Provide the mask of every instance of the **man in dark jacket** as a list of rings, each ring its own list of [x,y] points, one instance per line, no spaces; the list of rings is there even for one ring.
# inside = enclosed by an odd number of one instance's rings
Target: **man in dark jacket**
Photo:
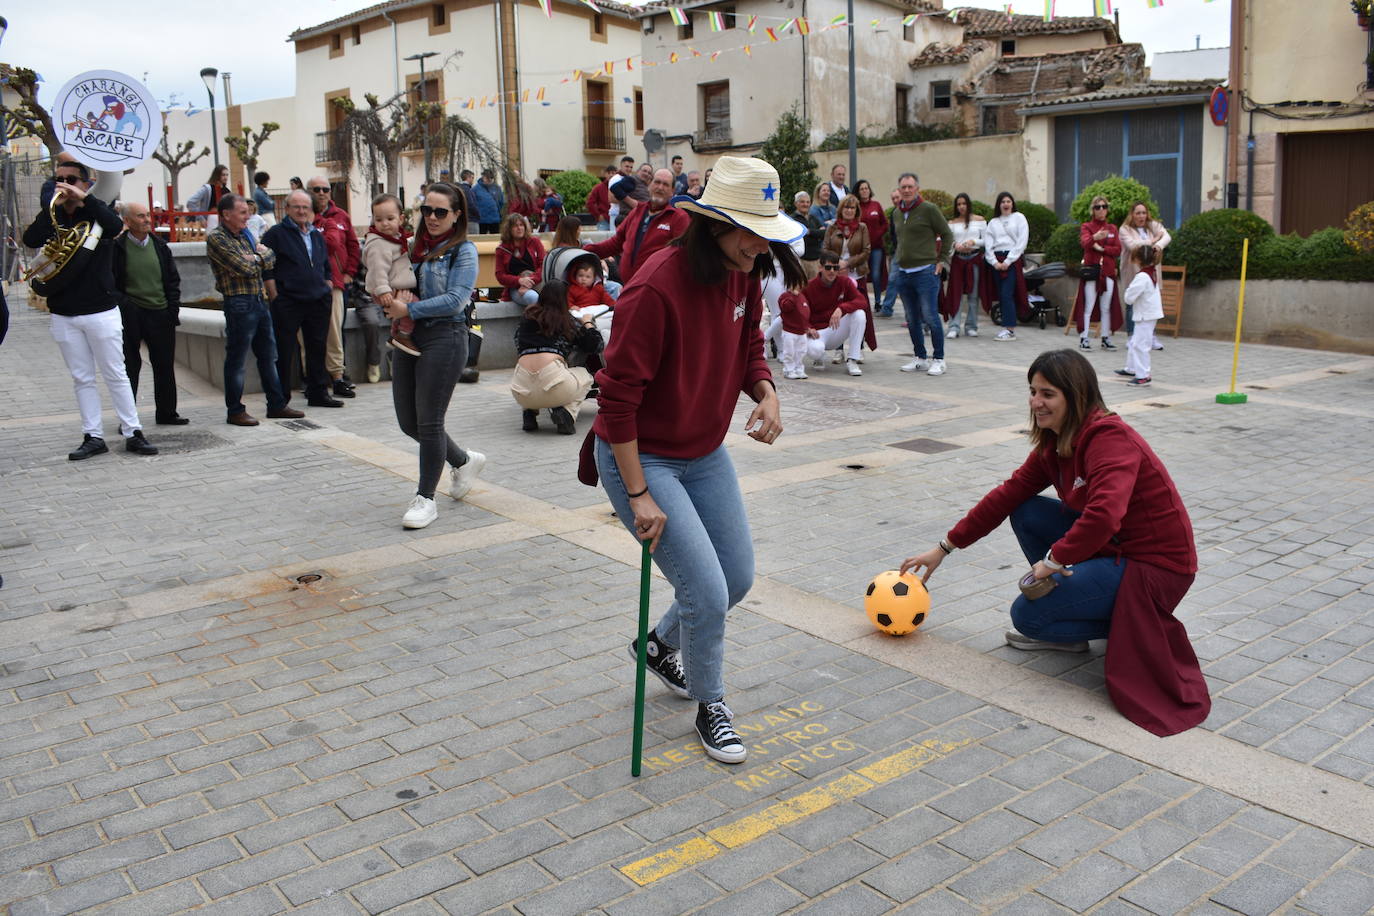
[[[307,189],[310,193],[315,215],[315,226],[322,232],[327,248],[331,269],[331,316],[326,345],[326,369],[331,378],[333,392],[337,397],[352,398],[356,396],[354,385],[346,378],[343,335],[345,291],[351,285],[360,265],[360,246],[349,214],[330,199],[331,185],[328,179],[322,176],[315,176],[308,181]],[[282,379],[283,387],[289,386],[288,380]]]
[[[277,369],[288,404],[290,399],[292,371],[299,348],[294,345],[298,330],[304,338],[305,352],[303,371],[306,381],[307,404],[316,407],[340,408],[344,403],[330,395],[330,376],[325,367],[326,344],[331,316],[331,279],[329,257],[324,236],[315,226],[310,195],[295,190],[286,199],[286,220],[268,229],[261,242],[275,253],[275,264],[267,276],[274,334],[277,341]]]
[[[109,452],[103,437],[100,394],[96,384],[97,372],[102,376],[118,416],[128,451],[141,455],[158,454],[144,437],[123,360],[123,340],[112,268],[114,240],[123,226],[118,216],[102,201],[89,192],[92,184],[88,167],[76,161],[57,164],[54,177],[55,194],[59,196],[56,227],[48,209],[44,207],[23,234],[23,243],[37,249],[55,237],[58,228],[70,228],[81,222],[89,222],[102,234],[84,263],[69,262],[57,278],[62,288],[48,292],[47,300],[52,322],[51,332],[72,375],[84,433],[83,443],[67,457],[73,461]]]
[[[124,361],[131,388],[136,397],[142,362],[139,343],[146,343],[153,374],[156,423],[160,425],[185,425],[190,421],[178,415],[174,364],[175,350],[175,327],[179,324],[180,278],[168,245],[153,232],[149,210],[145,203],[132,201],[122,204],[125,231],[114,243],[113,270],[122,324]]]

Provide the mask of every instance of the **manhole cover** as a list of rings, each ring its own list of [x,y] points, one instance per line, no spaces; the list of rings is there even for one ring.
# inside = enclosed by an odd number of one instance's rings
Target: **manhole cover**
[[[151,441],[161,454],[180,454],[232,445],[230,441],[208,431],[183,430],[175,432],[154,431]]]
[[[304,430],[318,430],[324,428],[323,426],[307,419],[296,419],[294,420],[284,421],[280,423],[281,426],[290,429],[299,431]]]
[[[319,582],[323,578],[322,574],[312,573],[296,576],[293,581],[300,585],[309,585]]]
[[[954,444],[928,438],[918,438],[890,444],[891,447],[899,448],[925,454],[933,454],[956,449],[960,447]]]

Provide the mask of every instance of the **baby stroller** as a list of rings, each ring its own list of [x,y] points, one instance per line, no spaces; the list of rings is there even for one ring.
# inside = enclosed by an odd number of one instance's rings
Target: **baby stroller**
[[[541,270],[540,285],[552,279],[556,279],[571,283],[572,274],[578,267],[591,266],[599,282],[604,282],[605,278],[600,258],[584,249],[568,247],[553,248],[546,256]],[[577,317],[589,317],[594,319],[605,341],[609,342],[613,307],[601,305],[580,310],[576,313]]]
[[[1025,270],[1024,277],[1028,303],[1025,308],[1018,309],[1018,323],[1025,323],[1037,320],[1041,330],[1047,326],[1047,316],[1052,314],[1055,325],[1063,328],[1067,323],[1067,318],[1060,310],[1058,305],[1051,302],[1042,288],[1047,280],[1064,276],[1066,272],[1065,263],[1056,261]],[[1001,324],[1001,302],[991,306],[990,317],[994,323]]]

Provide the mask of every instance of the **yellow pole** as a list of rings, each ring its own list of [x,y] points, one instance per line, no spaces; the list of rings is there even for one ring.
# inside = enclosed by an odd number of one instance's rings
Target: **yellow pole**
[[[1240,276],[1239,298],[1233,352],[1233,361],[1229,392],[1216,395],[1216,402],[1230,404],[1245,403],[1248,399],[1246,394],[1236,392],[1236,379],[1237,375],[1245,292],[1245,288],[1248,265],[1248,249],[1249,241],[1247,237],[1243,241],[1242,264]]]

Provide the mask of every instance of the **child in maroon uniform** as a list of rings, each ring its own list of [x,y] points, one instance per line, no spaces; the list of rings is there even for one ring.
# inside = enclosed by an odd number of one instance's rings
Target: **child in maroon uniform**
[[[805,369],[805,359],[822,360],[825,354],[819,331],[811,326],[811,310],[802,292],[789,290],[779,297],[779,307],[781,326],[781,339],[780,356],[784,371],[784,379],[808,379]]]

